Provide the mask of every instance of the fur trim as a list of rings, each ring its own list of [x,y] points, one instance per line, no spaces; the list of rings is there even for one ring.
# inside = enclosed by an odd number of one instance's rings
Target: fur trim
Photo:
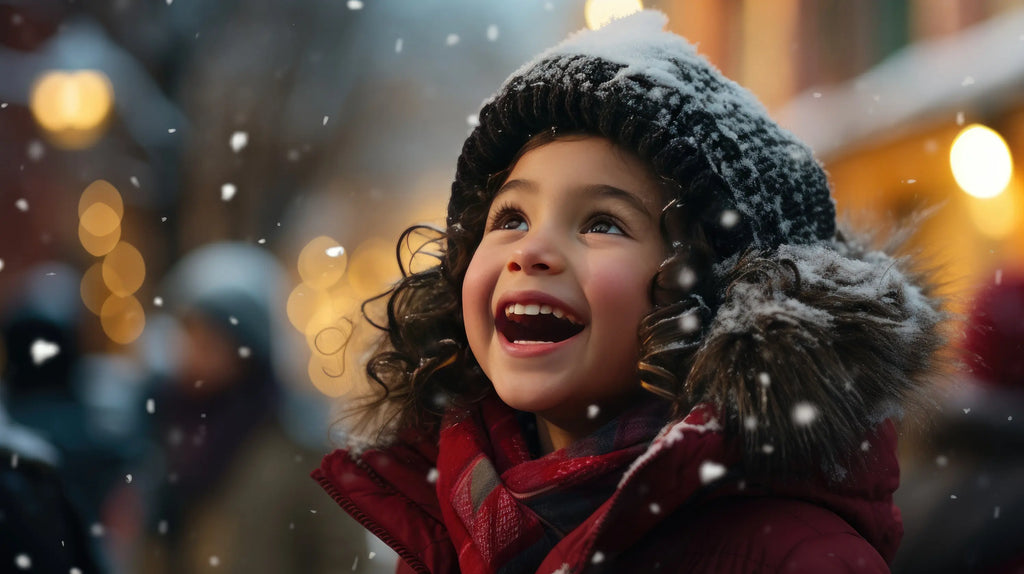
[[[731,259],[716,270],[726,293],[687,379],[685,389],[691,403],[712,402],[722,409],[726,431],[742,436],[748,466],[765,469],[797,469],[823,463],[827,466],[847,464],[874,427],[887,418],[898,416],[924,382],[939,371],[937,353],[946,343],[940,327],[946,316],[924,275],[912,272],[908,259],[898,259],[879,251],[868,251],[843,239],[828,244],[805,246],[785,245],[770,251],[753,251]]]

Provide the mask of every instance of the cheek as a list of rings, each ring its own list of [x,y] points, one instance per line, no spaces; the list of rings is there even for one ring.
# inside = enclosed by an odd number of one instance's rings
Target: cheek
[[[462,293],[462,300],[463,314],[467,336],[472,348],[479,339],[488,330],[490,301],[494,286],[494,275],[486,264],[487,257],[476,252],[469,265],[463,282]]]

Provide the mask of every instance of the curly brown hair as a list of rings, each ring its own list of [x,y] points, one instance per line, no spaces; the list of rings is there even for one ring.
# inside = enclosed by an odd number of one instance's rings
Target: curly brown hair
[[[519,150],[506,169],[491,176],[478,201],[456,214],[450,214],[444,230],[422,225],[410,226],[400,237],[395,253],[403,276],[390,289],[362,304],[363,318],[382,333],[364,371],[375,390],[372,397],[349,410],[359,429],[371,418],[380,424],[380,412],[388,412],[377,432],[383,434],[385,428],[435,432],[448,405],[468,405],[485,397],[492,389],[469,347],[463,322],[461,292],[467,268],[483,235],[491,200],[523,154],[553,141],[590,136],[586,133],[559,133],[550,128],[531,137]],[[650,282],[649,295],[654,308],[640,323],[638,334],[640,349],[638,371],[644,388],[674,403],[677,414],[689,408],[682,388],[692,360],[719,303],[720,293],[712,266],[749,243],[749,233],[742,224],[731,225],[715,198],[726,197],[724,181],[708,168],[695,165],[686,184],[656,176],[669,200],[660,215],[660,228],[669,253]],[[383,322],[372,320],[367,305],[386,302],[386,314]],[[423,256],[436,258],[436,264],[415,272],[408,260]]]

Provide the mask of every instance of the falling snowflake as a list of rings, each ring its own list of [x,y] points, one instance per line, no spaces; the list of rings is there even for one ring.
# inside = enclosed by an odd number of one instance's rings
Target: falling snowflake
[[[401,53],[403,49],[403,40],[402,38],[398,38],[395,43],[395,45],[394,49],[395,53]]]
[[[768,387],[771,383],[771,379],[769,373],[761,371],[758,375],[758,380],[759,384],[763,387]]]
[[[128,475],[127,473],[125,479],[127,484],[131,484],[133,480],[133,478],[132,474],[129,473]]]
[[[173,134],[177,132],[176,128],[169,128],[168,131],[169,134]]]
[[[230,147],[236,154],[244,148],[245,148],[248,142],[248,136],[247,132],[241,131],[235,131],[230,138]]]
[[[326,126],[329,120],[329,116],[328,115],[324,115],[323,117],[322,124],[324,126]]]
[[[445,41],[447,46],[453,46],[459,43],[460,39],[457,34],[452,33],[448,34]]]
[[[50,359],[59,354],[60,348],[58,344],[42,339],[37,339],[31,344],[30,352],[34,365],[38,366]]]
[[[995,271],[995,274],[994,283],[998,286],[1002,284],[1003,274],[1003,270],[1000,268]]]
[[[361,10],[364,6],[363,2],[359,0],[348,0],[346,4],[347,8],[351,10]]]
[[[168,521],[164,520],[159,521],[157,529],[159,534],[164,535],[168,532]]]
[[[164,302],[162,297],[158,296],[155,296],[153,300],[154,305],[157,307],[162,307]]]
[[[958,111],[956,115],[956,122],[958,126],[962,126],[964,124],[965,120],[965,116],[963,111]]]
[[[375,558],[376,554],[375,552],[371,551],[368,555],[368,559],[372,560],[373,559]]]
[[[748,431],[752,431],[756,429],[758,424],[757,416],[750,415],[744,418],[744,426]]]
[[[19,198],[15,203],[17,209],[23,212],[27,212],[29,208],[29,205],[27,200],[23,198]]]
[[[680,319],[680,328],[684,333],[688,334],[696,332],[700,327],[700,320],[697,314],[691,312],[683,315]]]
[[[439,474],[438,470],[435,468],[431,468],[428,472],[426,479],[429,484],[435,484],[438,478]]]
[[[2,271],[4,267],[4,263],[3,259],[0,259],[0,271]]]
[[[815,99],[819,99],[822,97],[822,93],[816,91],[812,93],[812,95]]]
[[[239,322],[237,318],[233,316],[229,316],[229,323],[234,326],[237,326]]]
[[[486,36],[488,40],[493,42],[497,40],[499,36],[499,29],[497,25],[490,25],[487,29]]]
[[[240,358],[246,359],[251,356],[251,349],[245,346],[241,346],[238,350],[238,354]]]
[[[971,408],[964,408],[963,410],[964,414],[969,414],[971,412]]]
[[[467,117],[467,124],[472,127],[476,127],[479,126],[479,118],[477,114],[472,114]]]
[[[155,412],[155,401],[153,398],[149,398],[146,402],[146,409],[147,413],[152,414],[156,413]]]
[[[702,484],[707,484],[719,478],[725,474],[726,470],[725,466],[722,465],[713,461],[707,460],[702,463],[700,469],[700,479]]]
[[[599,564],[603,562],[605,557],[603,553],[599,551],[596,551],[592,557],[591,562],[594,564]]]
[[[29,142],[27,150],[28,157],[33,161],[39,161],[45,154],[45,147],[41,141],[37,140],[33,140]]]
[[[23,570],[27,570],[31,568],[32,564],[30,557],[26,554],[20,554],[15,557],[15,564],[19,569]]]
[[[771,444],[767,444],[767,443],[763,445],[761,449],[764,454],[769,455],[773,453],[775,449],[773,445]]]
[[[792,412],[792,418],[794,423],[800,426],[806,426],[812,424],[816,419],[818,415],[818,410],[813,404],[806,402],[802,402],[795,405]]]
[[[209,559],[209,562],[210,566],[214,567],[218,567],[220,565],[220,561],[219,557],[215,555],[211,555]]]
[[[967,75],[963,80],[962,79],[961,86],[965,87],[970,86],[975,84],[975,79],[971,76]]]
[[[697,281],[697,274],[690,266],[685,266],[680,271],[677,279],[680,286],[684,289],[689,289],[695,285]]]
[[[935,461],[937,466],[942,467],[946,467],[948,464],[948,459],[949,458],[944,455],[939,455],[936,459]]]
[[[131,176],[129,179],[131,184],[136,188],[140,187],[139,179],[135,176]]]
[[[867,452],[870,448],[870,442],[866,440],[861,443],[861,450],[865,452]]]
[[[724,229],[730,229],[736,225],[739,221],[740,217],[738,212],[731,209],[727,209],[722,212],[720,219],[720,223]]]
[[[102,537],[105,531],[103,525],[97,522],[98,523],[93,523],[90,527],[90,534],[94,537]]]
[[[235,196],[237,189],[235,185],[231,183],[224,183],[221,188],[221,197],[222,201],[227,202],[231,200]]]
[[[587,415],[588,419],[592,420],[598,417],[600,411],[600,407],[595,404],[590,404],[587,409]]]
[[[660,514],[661,510],[660,505],[656,503],[652,503],[649,505],[649,509],[652,514]]]

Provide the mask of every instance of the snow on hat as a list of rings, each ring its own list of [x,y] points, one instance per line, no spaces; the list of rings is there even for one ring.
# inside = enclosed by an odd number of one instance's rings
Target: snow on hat
[[[487,182],[492,175],[507,168],[520,147],[535,134],[549,129],[590,133],[606,137],[649,163],[657,174],[679,184],[682,203],[711,201],[736,212],[753,246],[769,248],[784,244],[806,244],[831,239],[835,232],[835,209],[826,175],[808,147],[775,123],[752,94],[720,73],[679,36],[663,30],[668,17],[657,11],[643,11],[593,31],[582,30],[545,52],[513,74],[479,112],[479,123],[466,141],[459,159],[448,210],[448,224],[456,223],[465,208],[477,202],[490,203]],[[687,196],[688,183],[698,173],[710,171],[722,181],[726,197],[704,198]]]

